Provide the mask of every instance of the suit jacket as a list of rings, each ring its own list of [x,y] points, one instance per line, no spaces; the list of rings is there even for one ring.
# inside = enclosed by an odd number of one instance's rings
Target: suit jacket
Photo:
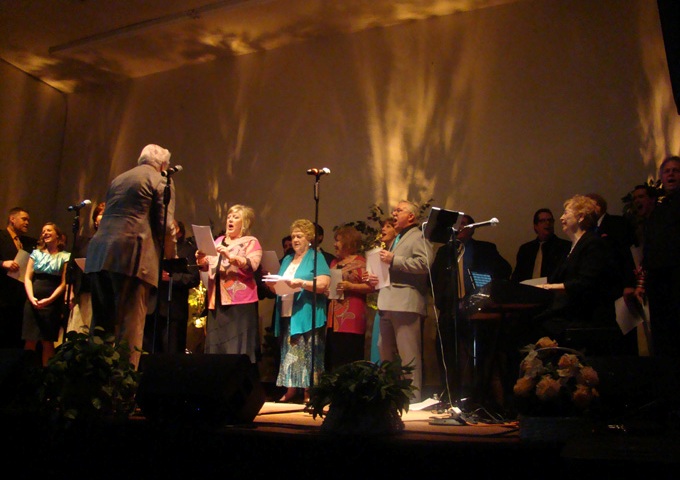
[[[8,276],[7,272],[4,268],[0,268],[0,306],[21,305],[25,300],[26,296],[23,282],[18,281],[13,278]],[[16,246],[12,237],[6,229],[0,230],[0,261],[10,260],[14,260],[18,252]],[[37,243],[36,239],[23,235],[19,235],[24,250],[30,252],[36,247]]]
[[[411,312],[426,316],[426,301],[428,289],[428,273],[433,260],[433,251],[431,243],[425,239],[422,233],[417,227],[413,227],[403,233],[393,250],[394,256],[392,263],[389,268],[390,280],[390,285],[379,290],[377,303],[379,310],[388,311]]]
[[[163,199],[166,180],[152,165],[143,164],[126,171],[113,180],[106,195],[106,207],[99,227],[88,245],[85,273],[99,272],[103,270],[137,278],[155,287],[158,282],[165,207]],[[171,258],[167,255],[170,245],[175,243],[174,233],[171,227],[174,217],[175,195],[172,185],[170,200],[167,206],[166,258]]]
[[[543,258],[541,266],[541,277],[547,277],[555,270],[570,251],[571,243],[566,240],[553,235],[544,243],[543,250]],[[519,282],[532,278],[533,274],[533,268],[540,243],[538,238],[521,245],[518,250],[515,268],[510,279]]]
[[[550,330],[556,333],[568,325],[614,325],[614,297],[610,289],[611,277],[613,273],[609,267],[610,263],[610,252],[604,240],[594,232],[588,230],[579,240],[570,254],[564,260],[554,273],[548,277],[548,283],[564,283],[566,291],[556,294],[552,306],[540,317],[552,317],[556,320]]]
[[[611,277],[615,284],[611,288],[621,294],[624,287],[635,287],[636,283],[635,268],[635,263],[630,248],[635,242],[635,237],[633,229],[623,216],[615,215],[605,214],[602,219],[600,226],[596,228],[596,231],[605,242],[611,253],[610,260],[610,267],[617,273]]]
[[[492,275],[492,279],[509,279],[512,271],[511,265],[500,254],[495,243],[471,239],[467,243],[466,249],[472,252],[471,262],[467,263],[463,259],[455,266],[459,269],[463,269],[462,273],[465,283],[465,292],[467,298],[473,290],[466,270]],[[435,304],[440,311],[450,311],[453,298],[457,293],[457,277],[452,274],[450,262],[455,261],[456,255],[452,254],[452,245],[448,243],[439,248],[432,266],[432,275]]]

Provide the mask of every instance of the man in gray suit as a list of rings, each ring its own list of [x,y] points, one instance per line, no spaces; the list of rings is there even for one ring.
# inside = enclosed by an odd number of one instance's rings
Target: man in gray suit
[[[422,374],[421,323],[427,314],[428,271],[434,258],[432,246],[419,228],[419,208],[412,202],[402,199],[392,212],[398,234],[394,241],[390,250],[381,250],[380,255],[381,260],[389,265],[390,285],[379,290],[377,305],[380,317],[380,361],[391,361],[398,354],[404,364],[413,363],[413,384],[417,389],[412,400],[417,403],[421,400]]]
[[[163,247],[164,258],[175,258],[174,208],[175,202],[173,184],[170,189],[170,198],[167,204],[167,228],[163,231],[165,210],[164,193],[167,180],[162,174],[169,166],[170,152],[160,146],[151,144],[144,147],[135,167],[121,174],[112,181],[105,198],[106,207],[99,227],[88,246],[85,273],[90,274],[93,312],[92,327],[101,326],[109,333],[115,334],[118,341],[126,339],[132,351],[131,362],[138,367],[143,338],[145,320],[151,288],[158,287],[160,255]]]

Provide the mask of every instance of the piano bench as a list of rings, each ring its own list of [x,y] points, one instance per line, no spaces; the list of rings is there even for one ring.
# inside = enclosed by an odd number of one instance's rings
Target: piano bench
[[[567,328],[565,332],[565,345],[560,345],[582,351],[588,356],[610,356],[619,354],[619,345],[623,336],[619,327],[575,327],[573,328]]]

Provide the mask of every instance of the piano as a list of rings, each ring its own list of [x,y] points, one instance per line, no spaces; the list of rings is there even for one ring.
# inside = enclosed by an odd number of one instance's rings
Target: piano
[[[545,309],[552,303],[554,292],[537,287],[506,280],[495,279],[475,290],[463,300],[462,311],[472,328],[470,351],[472,352],[473,390],[472,396],[478,403],[485,404],[491,400],[491,381],[495,370],[499,365],[499,354],[506,357],[506,361],[514,362],[514,355],[507,355],[500,346],[500,341],[519,325],[523,325]],[[516,369],[520,365],[506,364],[508,370],[501,380],[505,392],[516,379]]]
[[[540,311],[545,308],[552,302],[553,292],[542,288],[502,279],[496,279],[477,289],[463,301],[463,310],[473,321],[475,315],[481,313],[494,313],[501,314],[515,312]]]

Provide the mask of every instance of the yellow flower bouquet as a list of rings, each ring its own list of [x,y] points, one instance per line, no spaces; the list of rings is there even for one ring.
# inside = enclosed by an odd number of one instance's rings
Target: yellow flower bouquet
[[[520,365],[520,375],[513,388],[517,410],[520,414],[535,416],[565,416],[582,415],[590,411],[599,397],[597,387],[599,380],[597,372],[586,363],[581,352],[558,346],[556,341],[544,336],[536,344],[525,346],[526,355]]]

